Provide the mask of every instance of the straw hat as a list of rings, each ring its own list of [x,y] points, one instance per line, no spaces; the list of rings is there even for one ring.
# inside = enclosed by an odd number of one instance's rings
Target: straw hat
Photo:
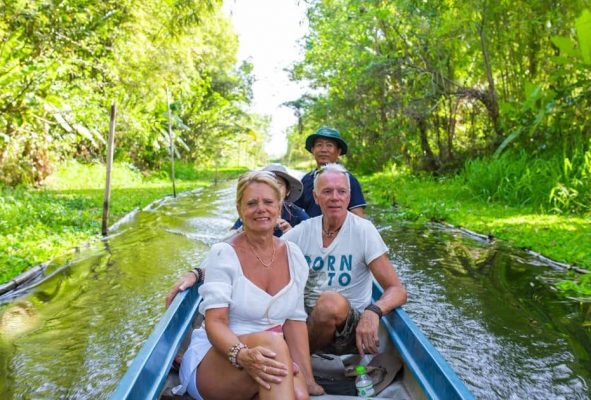
[[[287,202],[293,202],[297,200],[301,195],[303,191],[303,186],[301,182],[297,179],[289,174],[286,168],[279,164],[271,164],[266,166],[261,170],[271,172],[278,177],[283,178],[287,183],[287,189],[289,193],[284,200]]]

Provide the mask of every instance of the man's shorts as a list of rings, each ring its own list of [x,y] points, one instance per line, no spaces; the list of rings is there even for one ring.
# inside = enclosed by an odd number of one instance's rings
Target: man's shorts
[[[332,343],[331,343],[316,352],[320,353],[333,354],[337,355],[350,354],[357,354],[358,350],[356,344],[356,328],[360,318],[361,314],[358,310],[352,307],[349,302],[349,312],[346,320],[342,328],[336,330]],[[313,310],[306,306],[306,310],[309,316],[312,311]]]

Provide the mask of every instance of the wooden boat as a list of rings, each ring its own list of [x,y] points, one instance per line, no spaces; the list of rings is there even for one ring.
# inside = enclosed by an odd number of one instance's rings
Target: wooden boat
[[[397,357],[402,361],[400,370],[386,388],[377,395],[378,398],[415,399],[474,399],[472,394],[449,365],[405,312],[401,307],[382,317],[380,329],[380,352]],[[172,366],[175,357],[180,348],[187,345],[187,339],[192,327],[203,319],[198,313],[198,306],[201,299],[195,287],[178,294],[143,346],[113,393],[110,399],[151,399],[184,398],[170,396],[170,388],[178,384],[178,377]],[[333,369],[334,360],[344,366],[346,359],[336,356],[312,357],[315,376],[323,373],[322,368]],[[313,399],[350,399],[356,396],[327,394]],[[381,296],[382,290],[374,283],[373,294],[374,300]]]

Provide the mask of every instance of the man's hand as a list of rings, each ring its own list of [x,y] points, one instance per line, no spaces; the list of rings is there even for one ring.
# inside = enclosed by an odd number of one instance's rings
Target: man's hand
[[[379,316],[375,313],[373,311],[365,310],[360,317],[356,330],[356,345],[361,356],[365,355],[365,353],[370,353],[375,354],[378,352],[379,342],[378,332],[379,324]]]
[[[188,272],[181,277],[173,286],[167,296],[165,302],[166,308],[168,308],[178,293],[178,292],[183,291],[191,287],[196,283],[197,279],[196,275],[192,272]]]

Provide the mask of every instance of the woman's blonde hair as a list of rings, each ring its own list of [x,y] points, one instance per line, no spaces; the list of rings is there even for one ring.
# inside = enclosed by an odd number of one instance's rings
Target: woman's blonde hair
[[[246,187],[252,183],[261,183],[266,184],[272,188],[276,198],[278,201],[281,209],[282,200],[281,197],[281,191],[279,185],[277,181],[277,177],[271,172],[265,171],[249,171],[239,177],[237,186],[236,199],[236,205],[237,209],[239,209]]]

